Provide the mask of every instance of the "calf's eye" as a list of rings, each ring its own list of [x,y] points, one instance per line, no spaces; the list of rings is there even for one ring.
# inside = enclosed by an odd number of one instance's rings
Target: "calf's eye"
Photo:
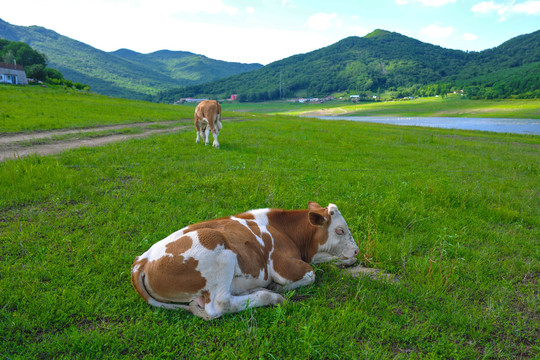
[[[344,230],[340,227],[339,227],[335,229],[336,234],[340,235],[344,235]]]

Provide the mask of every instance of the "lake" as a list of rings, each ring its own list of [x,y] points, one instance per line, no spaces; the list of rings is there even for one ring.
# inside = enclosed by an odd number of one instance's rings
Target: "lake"
[[[364,116],[319,116],[316,118],[327,120],[343,120],[367,122],[390,124],[396,125],[415,126],[434,127],[451,129],[474,130],[497,132],[540,135],[540,119],[518,119],[496,118],[466,118],[444,117],[386,117]]]

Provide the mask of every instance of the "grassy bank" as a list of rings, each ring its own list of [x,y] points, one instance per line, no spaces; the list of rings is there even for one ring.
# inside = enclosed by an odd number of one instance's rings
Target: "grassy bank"
[[[7,85],[0,85],[0,133],[15,132],[26,132],[72,128],[85,128],[94,126],[153,121],[166,121],[193,118],[193,109],[187,107],[159,104],[115,98],[68,89],[31,86],[22,87]]]
[[[261,113],[312,116],[350,115],[365,116],[387,116],[410,117],[418,116],[423,117],[485,117],[508,118],[525,118],[540,119],[540,100],[469,100],[458,95],[445,98],[427,98],[408,100],[377,102],[364,102],[356,104],[344,101],[333,101],[320,104],[308,104],[292,103],[283,101],[247,104],[238,103],[224,104],[225,109],[238,112],[247,111]]]
[[[193,131],[133,140],[98,148],[72,150],[56,156],[27,158],[0,163],[0,320],[1,358],[217,358],[358,358],[369,359],[392,358],[534,358],[540,355],[540,260],[539,137],[436,129],[411,128],[360,123],[301,120],[290,117],[250,116],[251,121],[226,123],[220,136],[221,150],[196,144]],[[352,276],[330,265],[316,267],[316,284],[286,294],[287,302],[281,307],[257,308],[207,323],[184,312],[155,309],[145,304],[130,286],[130,267],[134,257],[162,238],[187,224],[261,207],[305,208],[310,199],[325,205],[332,201],[340,207],[361,250],[359,259],[365,266],[381,268],[400,276],[399,284],[387,284]],[[123,113],[137,102],[103,113],[114,122],[132,117]],[[147,120],[165,120],[179,113],[160,106]],[[62,101],[49,112],[61,114]],[[72,117],[64,114],[57,120],[69,122]]]

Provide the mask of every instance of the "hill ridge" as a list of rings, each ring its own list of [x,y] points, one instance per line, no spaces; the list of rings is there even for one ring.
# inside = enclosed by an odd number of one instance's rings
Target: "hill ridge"
[[[130,53],[123,51],[106,52],[38,25],[26,26],[11,25],[0,18],[0,37],[12,41],[21,41],[27,43],[33,48],[47,55],[50,67],[60,70],[67,79],[91,85],[91,90],[106,95],[139,99],[146,99],[162,90],[183,86],[197,84],[260,68],[262,64],[249,64],[235,63],[211,59],[205,56],[183,51],[159,50],[149,54],[141,54],[134,51]],[[159,57],[166,54],[170,58],[157,61]]]
[[[390,92],[393,97],[437,95],[452,90],[460,90],[466,87],[470,88],[471,97],[493,98],[514,96],[525,97],[540,97],[540,31],[522,35],[509,40],[497,47],[479,52],[469,52],[445,48],[431,44],[394,32],[379,29],[363,37],[353,36],[345,38],[333,44],[311,52],[296,55],[274,62],[258,70],[222,79],[211,83],[187,87],[160,93],[156,101],[171,102],[180,97],[224,97],[231,91],[239,94],[240,101],[259,101],[276,99],[282,97],[312,96],[317,97],[340,93],[361,93],[367,98],[382,91]]]

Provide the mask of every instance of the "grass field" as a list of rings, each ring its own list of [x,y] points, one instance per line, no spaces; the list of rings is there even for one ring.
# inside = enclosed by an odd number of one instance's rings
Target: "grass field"
[[[106,96],[67,89],[56,89],[33,86],[25,87],[14,87],[10,85],[0,85],[0,133],[15,132],[25,132],[73,128],[83,128],[106,124],[118,124],[155,121],[177,120],[183,118],[193,119],[193,110],[187,107],[169,106],[145,102],[112,98]]]
[[[466,359],[532,359],[540,356],[540,183],[540,137],[453,130],[413,128],[341,121],[329,122],[282,116],[247,115],[250,121],[224,123],[219,150],[195,144],[194,130],[133,140],[97,148],[70,150],[55,156],[26,158],[0,162],[0,359],[224,358],[305,359],[428,359],[439,358]],[[400,282],[392,284],[354,277],[331,265],[316,266],[316,284],[285,294],[287,301],[282,306],[253,309],[206,322],[189,314],[148,307],[130,285],[130,263],[155,242],[187,224],[262,207],[305,208],[309,200],[337,203],[358,243],[360,263],[399,275]],[[80,105],[92,115],[95,108],[112,122],[126,121],[125,108],[144,107],[145,103],[125,101],[125,106],[105,105],[106,100],[89,94],[78,102],[68,100],[57,103],[67,113],[77,112]],[[146,104],[154,112],[147,120],[168,120],[186,109]],[[77,120],[61,118],[65,128]],[[56,112],[52,104],[50,110],[34,119]]]
[[[356,104],[343,101],[333,101],[320,104],[304,104],[281,101],[243,104],[239,103],[224,103],[224,109],[239,112],[246,111],[260,113],[311,116],[353,115],[362,116],[388,116],[411,117],[417,116],[424,117],[485,117],[508,118],[527,118],[536,119],[540,118],[540,100],[536,99],[530,100],[469,100],[459,96],[452,95],[444,99],[435,97],[401,101],[373,102],[364,102]]]

